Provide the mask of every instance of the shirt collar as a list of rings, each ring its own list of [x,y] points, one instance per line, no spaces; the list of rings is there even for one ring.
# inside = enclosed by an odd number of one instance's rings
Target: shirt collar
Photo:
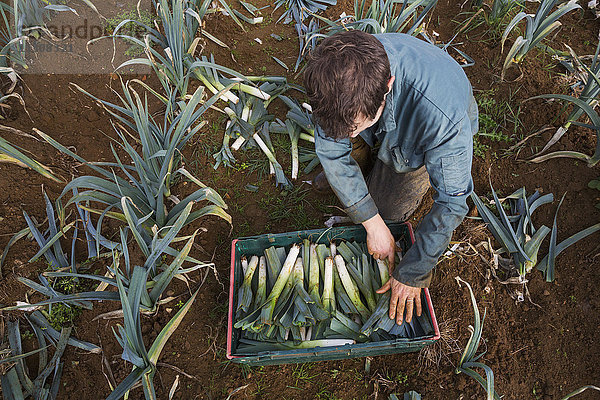
[[[377,134],[383,131],[388,132],[392,131],[396,129],[396,122],[394,116],[394,107],[395,99],[394,86],[388,94],[385,101],[385,106],[379,121],[378,122],[378,127],[376,133]]]

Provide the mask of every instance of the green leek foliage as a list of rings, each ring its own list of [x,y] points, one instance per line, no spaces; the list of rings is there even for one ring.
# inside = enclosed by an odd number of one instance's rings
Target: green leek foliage
[[[196,124],[205,111],[217,100],[216,95],[198,107],[202,97],[203,89],[199,87],[171,122],[167,117],[162,125],[155,122],[149,113],[147,103],[134,93],[125,90],[124,107],[110,105],[122,115],[113,114],[123,125],[133,129],[138,137],[115,127],[121,141],[118,145],[129,157],[133,162],[133,166],[123,162],[112,144],[111,149],[116,160],[116,163],[90,163],[42,132],[35,130],[42,138],[59,150],[92,168],[99,176],[81,176],[68,183],[61,196],[72,189],[76,189],[80,192],[71,198],[66,205],[77,202],[92,202],[106,206],[103,210],[88,208],[90,212],[100,215],[96,230],[100,235],[103,218],[108,217],[135,225],[134,233],[139,231],[138,243],[145,242],[144,250],[150,247],[155,231],[160,236],[164,236],[164,229],[174,225],[186,209],[190,209],[194,203],[208,201],[210,204],[188,214],[183,224],[186,225],[203,216],[215,215],[231,223],[231,217],[224,211],[227,207],[220,195],[214,190],[206,186],[180,165],[181,149],[203,125]],[[171,197],[170,187],[173,181],[180,178],[188,179],[195,183],[199,188],[180,201]],[[133,147],[139,143],[142,149],[140,154]],[[169,208],[169,197],[175,204]],[[130,136],[138,143],[129,143]]]
[[[7,245],[0,260],[0,266],[3,264],[10,248],[16,241],[24,237],[29,236],[36,241],[40,249],[28,262],[34,262],[43,256],[47,262],[49,271],[69,271],[77,274],[78,263],[75,258],[75,246],[79,236],[80,228],[85,232],[88,254],[87,259],[92,259],[98,256],[96,238],[89,229],[86,229],[86,223],[90,217],[89,212],[83,209],[76,203],[76,208],[80,218],[68,223],[65,222],[65,212],[58,200],[56,204],[56,210],[44,191],[48,228],[42,231],[36,219],[23,210],[24,217],[28,226],[14,235]],[[61,301],[66,296],[57,289],[55,281],[50,281],[43,275],[39,275],[39,283],[23,277],[16,278],[22,283],[51,299],[59,299],[56,301],[46,302],[49,306],[48,312],[52,315],[52,304]],[[73,306],[91,309],[91,303],[88,301],[72,298],[64,303],[67,308]],[[66,237],[67,232],[73,228],[73,234],[70,249],[70,257],[63,250],[60,239]],[[99,239],[105,241],[104,236]],[[30,305],[23,304],[24,308]]]
[[[378,0],[374,1],[367,7],[367,0],[355,0],[354,7],[354,16],[340,18],[336,21],[332,21],[320,16],[314,16],[326,24],[323,29],[327,29],[325,33],[314,33],[310,36],[323,37],[330,36],[341,31],[353,29],[362,31],[373,34],[402,32],[412,35],[417,35],[425,18],[428,14],[437,4],[437,0],[398,1],[390,0]]]
[[[457,281],[465,284],[469,290],[475,318],[474,325],[469,327],[471,335],[463,353],[462,354],[455,372],[456,374],[463,373],[473,378],[486,390],[487,396],[487,400],[500,400],[500,396],[496,392],[494,388],[494,374],[490,367],[478,361],[485,353],[476,355],[481,339],[483,328],[483,323],[485,319],[485,311],[482,319],[479,311],[476,300],[471,287],[469,283],[457,277]],[[473,368],[482,368],[485,372],[487,378],[484,378],[477,372]]]
[[[205,263],[189,256],[196,235],[196,231],[190,237],[179,238],[187,241],[181,250],[175,250],[171,246],[190,214],[192,204],[188,204],[174,225],[164,229],[163,237],[159,237],[159,232],[155,233],[148,246],[146,244],[140,230],[137,226],[139,221],[128,219],[130,229],[121,229],[120,233],[121,239],[119,246],[120,251],[113,251],[113,264],[107,268],[111,277],[84,273],[79,271],[65,272],[64,269],[47,272],[40,276],[41,285],[23,277],[18,278],[18,280],[49,298],[32,305],[36,307],[49,304],[61,303],[91,309],[93,301],[102,301],[106,300],[119,301],[119,296],[117,292],[100,290],[67,294],[59,293],[50,286],[46,278],[64,278],[87,279],[100,282],[107,286],[119,288],[119,281],[125,290],[131,290],[134,282],[134,270],[141,268],[147,272],[143,275],[148,278],[141,296],[140,305],[144,311],[154,312],[161,303],[162,295],[173,279],[184,275],[204,267],[214,267],[214,265]],[[145,257],[143,267],[136,266],[132,268],[127,244],[128,238],[128,231],[132,231],[135,240],[140,247]],[[8,310],[30,307],[30,304],[25,304],[4,308]],[[129,199],[123,198],[123,206],[127,211],[130,203]],[[192,267],[182,268],[185,261],[195,263]],[[170,263],[166,263],[165,254],[174,257]],[[123,265],[120,264],[123,257]]]
[[[371,34],[392,33],[397,33],[401,32],[415,36],[422,32],[422,24],[428,14],[437,4],[437,0],[396,1],[392,0],[373,0],[367,8],[367,0],[354,0],[354,16],[342,16],[337,20],[333,21],[313,13],[314,18],[323,23],[321,28],[318,23],[311,24],[302,31],[299,31],[300,40],[300,56],[296,65],[297,69],[303,55],[306,51],[315,47],[319,39],[331,36],[336,33],[349,30],[360,30]]]
[[[513,64],[519,64],[530,50],[540,45],[540,42],[548,35],[560,26],[559,18],[571,11],[580,7],[575,0],[571,0],[566,3],[561,4],[555,11],[550,13],[554,6],[559,3],[559,0],[542,0],[541,4],[534,15],[523,12],[518,13],[508,25],[503,34],[501,42],[503,50],[505,41],[510,33],[518,24],[521,20],[526,19],[526,27],[523,35],[518,36],[508,53],[504,63],[501,76],[503,80],[506,69]]]
[[[536,162],[540,162],[555,158],[564,157],[577,159],[585,162],[591,167],[595,166],[600,160],[600,115],[595,109],[600,99],[600,42],[599,42],[590,67],[587,66],[571,51],[574,64],[579,65],[584,71],[586,76],[583,80],[583,89],[578,97],[559,94],[549,94],[532,97],[531,99],[538,99],[540,98],[561,100],[574,107],[567,118],[567,122],[558,129],[553,136],[544,147],[531,161]],[[542,155],[566,133],[571,125],[576,125],[591,129],[596,133],[596,149],[592,156],[580,152],[572,151],[558,151]],[[590,123],[582,123],[578,121],[584,113],[589,119]]]
[[[524,187],[503,199],[499,199],[490,182],[491,190],[500,219],[487,207],[477,194],[473,193],[471,197],[475,204],[481,217],[501,246],[503,251],[511,255],[513,265],[508,268],[510,273],[511,269],[518,273],[520,281],[525,282],[525,276],[535,267],[543,273],[548,283],[555,280],[555,261],[557,256],[569,246],[599,230],[600,224],[593,225],[573,235],[557,245],[558,228],[557,223],[557,217],[564,195],[557,208],[552,229],[544,225],[536,229],[533,224],[532,215],[539,206],[553,202],[553,194],[540,195],[537,191],[532,196],[527,196]],[[550,241],[548,254],[538,262],[538,254],[543,241],[550,232]],[[508,206],[509,214],[504,210],[503,203]]]
[[[149,26],[140,21],[128,19],[121,22],[114,30],[112,35],[91,40],[90,43],[107,38],[121,38],[133,43],[145,49],[148,58],[138,58],[127,61],[119,66],[118,69],[137,64],[148,65],[154,69],[166,93],[176,93],[177,98],[184,98],[188,91],[190,66],[194,61],[194,55],[200,39],[199,32],[225,48],[225,44],[202,29],[202,20],[209,11],[211,0],[180,0],[176,1],[164,0],[153,0],[153,4],[161,22],[162,29],[157,26]],[[121,29],[131,23],[138,24],[146,33],[143,39],[119,33]],[[219,3],[238,25],[243,28],[240,22],[224,0],[219,0]]]
[[[293,21],[297,24],[301,24],[306,18],[313,14],[326,9],[329,6],[334,6],[337,4],[337,0],[275,0],[275,10],[282,6],[285,6],[285,12],[280,17],[277,22],[283,20],[284,25]]]
[[[62,356],[67,345],[71,345],[83,350],[98,354],[102,351],[99,346],[89,343],[80,341],[71,336],[72,327],[63,327],[60,332],[56,331],[38,310],[25,316],[31,327],[37,340],[38,348],[25,354],[22,347],[19,321],[8,321],[6,330],[10,351],[9,356],[0,359],[0,365],[10,365],[0,379],[4,399],[23,399],[29,397],[52,400],[56,399],[60,388],[60,380],[62,376],[63,365]],[[37,375],[33,378],[24,361],[28,357],[36,354],[38,358]],[[51,346],[55,348],[54,353],[50,355],[49,350]]]
[[[552,194],[541,195],[536,191],[533,195],[527,196],[524,188],[519,189],[501,201],[489,182],[500,219],[489,209],[474,192],[472,198],[483,220],[487,223],[490,230],[505,252],[511,256],[520,278],[524,280],[526,274],[530,272],[537,263],[538,252],[543,241],[551,230],[543,225],[537,229],[533,226],[532,215],[539,206],[552,202],[554,198]],[[502,201],[504,201],[504,205],[508,205],[509,211],[508,216],[504,209]]]
[[[14,73],[11,67],[14,63],[19,66],[25,68],[26,64],[23,53],[26,37],[23,33],[22,29],[15,22],[15,13],[16,7],[11,7],[4,3],[0,3],[0,14],[2,17],[2,29],[0,29],[0,72],[4,74]]]
[[[63,179],[53,173],[51,169],[25,154],[23,149],[13,145],[2,137],[0,137],[0,162],[9,162],[20,166],[29,168],[47,178],[59,183],[64,183]],[[0,97],[0,103],[3,101]]]
[[[19,99],[24,104],[22,97],[13,91],[17,84],[19,78],[14,67],[28,68],[24,56],[25,42],[27,38],[23,33],[21,28],[15,23],[15,9],[0,1],[0,16],[2,17],[0,31],[0,74],[6,77],[11,81],[11,85],[0,94],[0,103],[4,103],[7,99],[11,97]],[[0,151],[14,157],[16,156],[5,149],[11,145],[2,140]],[[16,159],[28,166],[28,161],[23,157]]]
[[[163,328],[147,351],[143,341],[141,327],[140,307],[143,296],[146,291],[147,270],[141,267],[135,266],[127,291],[119,277],[116,281],[121,302],[123,307],[124,325],[117,325],[117,330],[113,330],[118,342],[123,348],[122,358],[133,365],[133,370],[114,390],[107,398],[107,400],[116,400],[125,396],[134,385],[141,381],[145,399],[157,399],[153,383],[153,379],[156,372],[156,366],[159,356],[168,340],[177,328],[192,305],[198,292],[192,296]]]

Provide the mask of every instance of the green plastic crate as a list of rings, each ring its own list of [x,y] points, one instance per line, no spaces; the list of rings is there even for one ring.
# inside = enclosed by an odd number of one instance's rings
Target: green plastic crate
[[[313,242],[327,244],[333,240],[344,240],[362,242],[366,242],[366,232],[361,225],[352,226],[274,234],[268,234],[237,239],[232,242],[230,281],[228,330],[227,347],[227,358],[235,362],[250,365],[270,365],[344,359],[350,358],[419,351],[423,347],[439,339],[439,330],[428,289],[422,290],[422,297],[423,311],[433,326],[434,332],[430,335],[412,339],[402,338],[386,341],[350,344],[342,346],[316,347],[311,349],[260,352],[252,356],[238,356],[236,352],[241,334],[241,329],[233,329],[234,323],[235,294],[243,279],[240,263],[241,255],[262,255],[265,249],[272,246],[283,247],[288,247],[307,238]],[[414,241],[412,226],[408,223],[392,223],[388,225],[394,237],[400,244],[405,253]]]

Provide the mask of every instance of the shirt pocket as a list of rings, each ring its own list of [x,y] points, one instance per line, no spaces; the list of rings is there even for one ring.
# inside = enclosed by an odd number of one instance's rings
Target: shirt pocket
[[[467,149],[455,156],[441,157],[443,180],[445,188],[446,194],[453,196],[457,196],[465,194],[467,192],[471,177],[469,173],[471,167],[468,164]]]

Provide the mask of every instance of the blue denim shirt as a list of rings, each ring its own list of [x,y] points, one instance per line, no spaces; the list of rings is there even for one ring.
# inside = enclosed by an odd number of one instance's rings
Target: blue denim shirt
[[[379,122],[359,134],[372,147],[378,142],[380,146],[377,156],[387,165],[392,167],[399,173],[412,171],[424,165],[429,175],[431,185],[435,190],[433,207],[423,219],[415,233],[415,243],[407,252],[393,274],[394,278],[407,285],[423,288],[429,284],[430,272],[449,243],[454,229],[460,224],[468,211],[467,200],[473,189],[471,170],[473,151],[472,137],[478,131],[478,113],[471,86],[463,70],[447,53],[435,46],[405,34],[381,34],[375,36],[383,45],[388,55],[392,75],[396,77],[391,91],[387,96],[383,113]],[[331,139],[317,126],[315,138],[316,151],[329,182],[354,223],[361,223],[378,214],[377,207],[368,192],[365,180],[358,165],[351,156],[352,146],[349,139]]]

